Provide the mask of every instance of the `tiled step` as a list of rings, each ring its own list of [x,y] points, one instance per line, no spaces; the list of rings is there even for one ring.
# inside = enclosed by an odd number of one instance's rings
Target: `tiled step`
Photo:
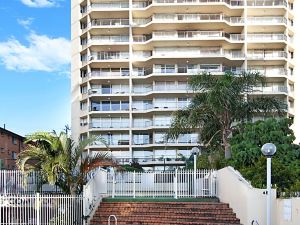
[[[216,202],[102,202],[96,211],[91,221],[91,225],[106,225],[109,215],[116,215],[118,221],[118,225],[127,225],[131,224],[138,225],[170,225],[174,224],[189,225],[227,225],[240,224],[239,220],[228,204]]]

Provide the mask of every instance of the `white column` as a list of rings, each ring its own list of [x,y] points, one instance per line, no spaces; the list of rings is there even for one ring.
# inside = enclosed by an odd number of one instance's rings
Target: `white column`
[[[272,196],[271,189],[271,157],[268,157],[267,160],[267,225],[271,225],[271,194]]]
[[[194,177],[193,181],[194,180],[193,182],[194,186],[194,198],[196,198],[196,164],[197,158],[196,160],[197,155],[195,153],[194,155],[194,175],[193,173]]]

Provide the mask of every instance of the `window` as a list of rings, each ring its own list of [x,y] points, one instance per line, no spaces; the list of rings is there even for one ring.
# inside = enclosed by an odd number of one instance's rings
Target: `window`
[[[12,136],[12,142],[15,146],[17,143],[17,138],[14,136]]]
[[[17,153],[13,151],[11,154],[12,159],[16,160],[17,158]]]

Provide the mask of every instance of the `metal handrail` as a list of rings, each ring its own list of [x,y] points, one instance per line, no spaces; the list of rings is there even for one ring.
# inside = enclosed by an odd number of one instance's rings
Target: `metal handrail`
[[[114,215],[110,215],[108,219],[108,225],[110,225],[111,221],[112,216],[113,217],[115,221],[115,225],[117,225],[117,217]]]

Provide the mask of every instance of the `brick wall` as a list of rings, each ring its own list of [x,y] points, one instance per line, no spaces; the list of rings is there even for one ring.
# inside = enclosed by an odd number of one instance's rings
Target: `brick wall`
[[[23,145],[24,137],[18,135],[2,128],[0,128],[0,169],[16,169],[16,163],[15,165],[16,158],[18,153],[24,149]]]

